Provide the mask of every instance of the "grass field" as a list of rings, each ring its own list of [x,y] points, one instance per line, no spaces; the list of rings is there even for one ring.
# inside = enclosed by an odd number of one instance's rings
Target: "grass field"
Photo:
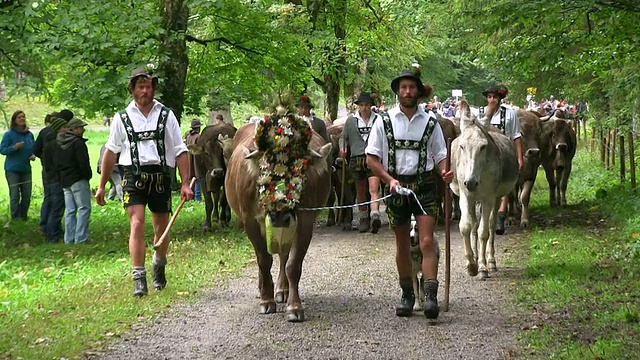
[[[575,158],[568,191],[569,206],[562,209],[548,208],[548,188],[543,172],[540,172],[532,201],[535,227],[527,232],[528,243],[522,245],[520,255],[510,261],[525,264],[523,276],[514,294],[519,305],[523,309],[521,334],[522,358],[529,359],[640,359],[640,239],[640,201],[631,191],[628,183],[621,184],[616,171],[604,171],[598,159],[583,149]]]

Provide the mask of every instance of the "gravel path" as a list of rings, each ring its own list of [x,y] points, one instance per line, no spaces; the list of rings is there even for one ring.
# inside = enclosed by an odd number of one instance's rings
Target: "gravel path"
[[[287,323],[283,317],[284,305],[279,305],[278,314],[258,315],[257,266],[251,266],[238,278],[219,288],[213,289],[194,304],[179,306],[151,326],[133,331],[99,358],[104,359],[404,359],[502,359],[510,357],[515,344],[514,336],[517,329],[509,306],[507,288],[512,279],[514,269],[504,268],[503,256],[511,240],[506,236],[497,237],[497,256],[499,271],[486,281],[475,280],[465,274],[462,242],[455,222],[452,226],[452,258],[450,312],[440,314],[438,325],[430,325],[420,312],[409,318],[395,317],[394,306],[400,296],[395,266],[395,246],[392,233],[385,227],[376,235],[341,231],[335,228],[317,228],[304,265],[300,288],[307,320],[303,323]],[[444,255],[441,261],[439,299],[441,304],[444,292]],[[439,228],[436,234],[444,251],[444,233]],[[275,281],[278,267],[275,260],[273,272]]]

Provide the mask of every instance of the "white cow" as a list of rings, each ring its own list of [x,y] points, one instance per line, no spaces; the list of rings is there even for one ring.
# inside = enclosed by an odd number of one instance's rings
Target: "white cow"
[[[489,244],[489,270],[497,270],[495,258],[494,240],[495,232],[495,217],[500,198],[512,190],[518,178],[518,162],[513,141],[491,126],[485,126],[470,112],[469,105],[461,100],[460,107],[461,119],[460,123],[461,133],[453,142],[451,148],[451,165],[455,172],[451,187],[452,191],[459,196],[459,201],[461,212],[459,228],[464,240],[467,271],[470,276],[477,276],[479,271],[481,280],[488,276],[486,251]],[[477,219],[476,204],[481,204],[481,217]],[[481,242],[481,246],[479,254],[477,244],[479,238]]]

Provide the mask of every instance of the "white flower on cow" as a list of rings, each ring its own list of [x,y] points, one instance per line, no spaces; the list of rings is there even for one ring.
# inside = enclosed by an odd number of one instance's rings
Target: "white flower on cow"
[[[268,175],[264,174],[266,175],[261,175],[258,179],[258,184],[262,185],[266,185],[270,183],[272,179],[272,177]]]
[[[278,201],[283,200],[286,198],[285,194],[283,192],[277,191],[276,190],[275,196],[274,194],[276,200]]]
[[[298,176],[294,177],[293,176],[291,180],[291,184],[292,184],[297,187],[302,185],[302,177]]]
[[[278,162],[283,163],[285,163],[287,160],[289,156],[288,157],[287,153],[282,152],[277,155],[277,158]]]
[[[279,176],[283,176],[285,175],[287,171],[287,167],[283,164],[279,163],[280,164],[275,165],[274,169],[274,173]]]
[[[281,147],[285,147],[289,142],[289,137],[285,136],[279,136],[277,140],[276,141],[277,145],[278,145]],[[286,162],[286,159],[285,160]]]

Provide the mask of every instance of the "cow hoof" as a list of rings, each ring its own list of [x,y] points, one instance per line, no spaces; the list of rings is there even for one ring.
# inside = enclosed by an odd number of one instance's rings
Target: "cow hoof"
[[[528,228],[529,224],[529,221],[521,221],[520,226],[520,228],[524,229]]]
[[[480,280],[484,280],[488,278],[488,271],[484,270],[479,272],[477,278]]]
[[[488,269],[489,271],[493,272],[497,272],[498,270],[497,266],[495,261],[491,261],[493,262],[489,262]]]
[[[287,309],[286,314],[286,320],[289,322],[301,322],[305,321],[304,311],[305,310],[297,308],[299,309]]]
[[[276,303],[285,303],[288,301],[288,297],[289,293],[288,291],[277,291],[275,295],[275,299]]]
[[[269,301],[271,302],[268,302],[260,304],[260,314],[269,314],[276,313],[276,309],[277,309],[276,303],[273,301]]]
[[[471,263],[467,265],[467,269],[468,275],[473,277],[474,276],[478,275],[478,264],[476,263]]]

